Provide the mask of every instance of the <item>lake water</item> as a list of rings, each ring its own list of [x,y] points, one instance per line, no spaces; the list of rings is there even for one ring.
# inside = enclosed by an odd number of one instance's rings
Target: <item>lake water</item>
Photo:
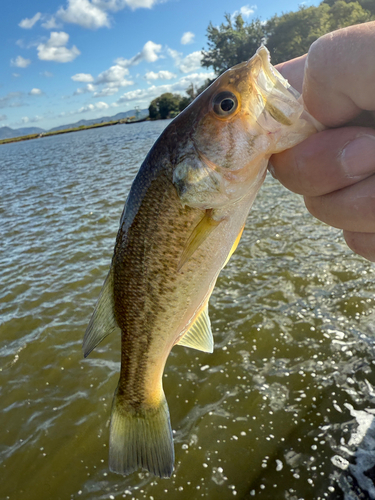
[[[207,354],[177,346],[172,351],[165,371],[164,386],[170,409],[176,452],[176,469],[171,479],[160,480],[142,471],[125,478],[107,471],[109,421],[112,398],[117,383],[120,364],[120,343],[118,335],[110,336],[84,361],[80,343],[109,266],[123,205],[133,179],[148,150],[167,122],[146,123],[121,125],[0,146],[0,498],[13,500],[118,499],[157,500],[228,499],[349,500],[375,498],[375,430],[374,319],[375,275],[373,265],[347,250],[340,232],[315,221],[307,212],[300,197],[287,191],[268,175],[254,206],[238,249],[219,278],[209,306],[215,340],[215,353]]]

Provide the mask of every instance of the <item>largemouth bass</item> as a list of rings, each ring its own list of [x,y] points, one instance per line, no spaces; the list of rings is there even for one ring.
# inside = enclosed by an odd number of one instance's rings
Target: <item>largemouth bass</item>
[[[317,131],[314,122],[298,100],[299,95],[270,64],[268,50],[262,46],[251,59],[225,72],[168,126],[150,150],[133,183],[123,211],[111,266],[84,338],[83,347],[85,358],[100,341],[118,327],[121,331],[121,372],[113,403],[110,430],[109,468],[114,472],[127,475],[141,467],[160,477],[170,477],[173,471],[174,451],[169,412],[162,385],[162,375],[167,358],[174,345],[178,344],[209,352],[213,352],[213,341],[208,313],[208,301],[219,273],[235,250],[241,236],[249,210],[264,179],[270,155],[291,147]]]

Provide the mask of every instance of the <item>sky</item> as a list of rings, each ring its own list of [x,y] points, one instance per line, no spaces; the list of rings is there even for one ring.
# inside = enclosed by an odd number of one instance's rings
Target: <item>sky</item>
[[[206,31],[210,22],[216,26],[223,22],[225,13],[232,15],[240,12],[247,22],[257,17],[264,21],[276,14],[298,10],[301,0],[264,0],[258,4],[247,4],[243,0],[18,0],[14,2],[4,2],[0,23],[0,126],[15,128],[35,126],[46,129],[86,119],[110,116],[139,107],[147,108],[152,100],[165,92],[182,93],[192,83],[199,86],[208,78],[214,78],[213,68],[201,68],[201,50],[207,47]],[[320,1],[308,0],[304,5],[318,5]]]

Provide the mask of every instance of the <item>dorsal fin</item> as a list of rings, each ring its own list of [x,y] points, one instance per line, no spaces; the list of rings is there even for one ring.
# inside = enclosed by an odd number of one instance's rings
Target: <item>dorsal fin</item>
[[[203,308],[201,313],[197,317],[192,326],[183,336],[176,344],[196,349],[205,352],[212,353],[214,349],[214,344],[208,312],[208,300],[206,304]]]
[[[90,353],[102,340],[116,329],[117,325],[114,313],[113,286],[113,272],[111,268],[104,283],[94,310],[84,336],[83,347],[84,357],[87,357]]]

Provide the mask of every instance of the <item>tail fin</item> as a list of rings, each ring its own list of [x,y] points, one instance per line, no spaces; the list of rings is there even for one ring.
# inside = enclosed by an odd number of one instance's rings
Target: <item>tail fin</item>
[[[111,418],[110,433],[109,467],[112,472],[127,475],[142,467],[160,478],[172,476],[174,460],[174,453],[173,440],[168,407],[164,394],[158,408],[137,410],[125,407],[116,391],[114,398]]]

